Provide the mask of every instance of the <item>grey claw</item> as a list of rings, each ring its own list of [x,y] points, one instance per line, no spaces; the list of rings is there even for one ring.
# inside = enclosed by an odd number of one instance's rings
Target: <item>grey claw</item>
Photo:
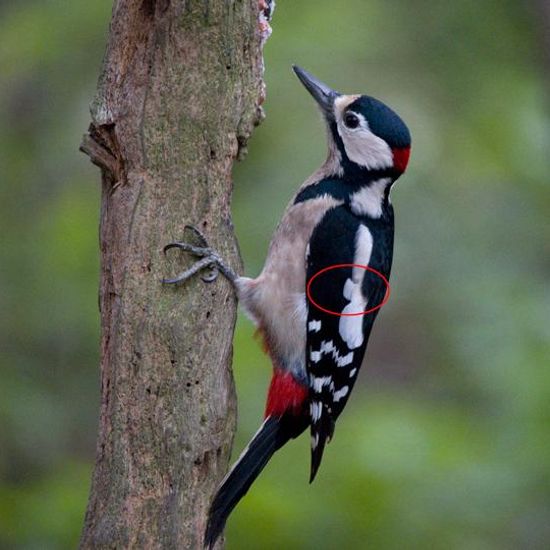
[[[184,225],[184,230],[189,230],[194,233],[194,235],[198,238],[201,243],[201,246],[206,247],[208,246],[206,237],[205,236],[198,228],[193,225],[189,224]]]
[[[165,284],[176,284],[185,281],[203,269],[208,267],[212,267],[214,261],[209,257],[204,257],[189,268],[180,274],[176,277],[171,279],[164,279],[161,281]]]
[[[213,251],[208,247],[196,246],[183,242],[176,241],[168,244],[163,249],[163,251],[166,255],[166,251],[173,248],[177,248],[183,251],[188,252],[198,257],[206,257],[212,255]]]
[[[199,241],[199,246],[193,245],[186,242],[178,241],[172,242],[163,247],[164,254],[171,249],[176,248],[189,253],[201,259],[189,268],[175,278],[165,279],[161,280],[165,284],[177,284],[185,281],[195,274],[204,269],[209,269],[208,273],[199,277],[206,283],[210,283],[216,280],[221,272],[229,281],[234,282],[238,276],[230,267],[225,264],[216,251],[209,247],[208,242],[206,238],[199,229],[191,225],[185,225],[185,229],[192,231],[196,240]]]
[[[173,242],[168,244],[163,247],[163,253],[166,254],[166,252],[170,249],[178,247],[178,243],[177,242]]]

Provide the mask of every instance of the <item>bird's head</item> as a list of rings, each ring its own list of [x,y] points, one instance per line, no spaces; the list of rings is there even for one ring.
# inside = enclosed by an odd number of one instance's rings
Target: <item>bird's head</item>
[[[339,166],[336,170],[345,173],[361,171],[390,171],[397,177],[405,171],[410,154],[411,138],[407,126],[395,112],[379,100],[365,95],[344,95],[332,89],[301,68],[294,65],[293,69],[300,80],[317,102],[329,127],[329,146],[331,147],[332,163]]]

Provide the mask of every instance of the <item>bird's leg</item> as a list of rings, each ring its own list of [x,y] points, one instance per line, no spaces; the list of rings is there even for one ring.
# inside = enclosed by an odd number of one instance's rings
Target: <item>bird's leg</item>
[[[165,284],[175,284],[186,281],[195,274],[206,268],[210,269],[210,273],[200,277],[203,281],[209,283],[215,281],[220,272],[234,285],[238,276],[227,264],[216,251],[209,247],[205,236],[195,227],[187,224],[184,228],[193,232],[200,244],[198,246],[183,242],[176,241],[168,244],[164,247],[163,252],[165,253],[170,249],[177,248],[193,255],[201,259],[189,268],[178,275],[174,278],[161,280]]]

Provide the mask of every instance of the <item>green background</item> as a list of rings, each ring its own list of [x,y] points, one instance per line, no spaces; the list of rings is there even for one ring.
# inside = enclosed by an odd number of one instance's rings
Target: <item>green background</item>
[[[325,158],[324,130],[312,101],[289,69],[296,62],[342,92],[372,94],[393,106],[408,123],[414,138],[409,172],[398,182],[392,196],[397,216],[392,298],[379,317],[358,385],[341,419],[316,482],[309,487],[309,442],[306,436],[279,452],[232,516],[228,526],[228,549],[493,549],[550,547],[550,248],[548,164],[550,134],[539,16],[531,3],[505,0],[441,2],[393,0],[279,1],[273,22],[274,32],[266,47],[267,119],[252,137],[248,159],[235,168],[234,218],[248,276],[260,271],[271,233],[293,191]],[[90,482],[98,408],[98,314],[97,307],[99,174],[77,147],[89,121],[88,106],[93,96],[108,29],[111,1],[21,0],[0,5],[0,548],[73,548],[77,544]],[[261,421],[270,368],[253,337],[253,327],[241,317],[236,335],[235,370],[239,395],[239,426],[235,457]]]

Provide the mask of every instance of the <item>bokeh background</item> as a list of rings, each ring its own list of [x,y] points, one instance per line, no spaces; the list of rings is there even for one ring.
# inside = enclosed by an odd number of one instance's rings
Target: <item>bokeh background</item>
[[[235,169],[234,218],[248,275],[259,273],[271,232],[295,188],[325,157],[324,131],[313,103],[289,69],[295,61],[341,91],[369,93],[390,103],[410,125],[414,143],[410,169],[393,190],[397,229],[391,299],[374,328],[366,368],[340,422],[315,485],[308,486],[309,438],[293,442],[276,456],[228,523],[228,549],[541,549],[550,547],[550,228],[548,76],[549,22],[544,23],[545,1],[494,0],[442,2],[394,0],[279,1],[265,54],[268,91],[266,122],[254,133],[248,158]],[[110,19],[111,0],[21,0],[0,5],[0,549],[74,549],[78,540],[90,482],[98,408],[98,312],[97,307],[99,174],[77,147],[87,124]],[[242,317],[237,329],[234,366],[240,400],[235,457],[259,424],[271,370],[253,338],[253,327]]]

